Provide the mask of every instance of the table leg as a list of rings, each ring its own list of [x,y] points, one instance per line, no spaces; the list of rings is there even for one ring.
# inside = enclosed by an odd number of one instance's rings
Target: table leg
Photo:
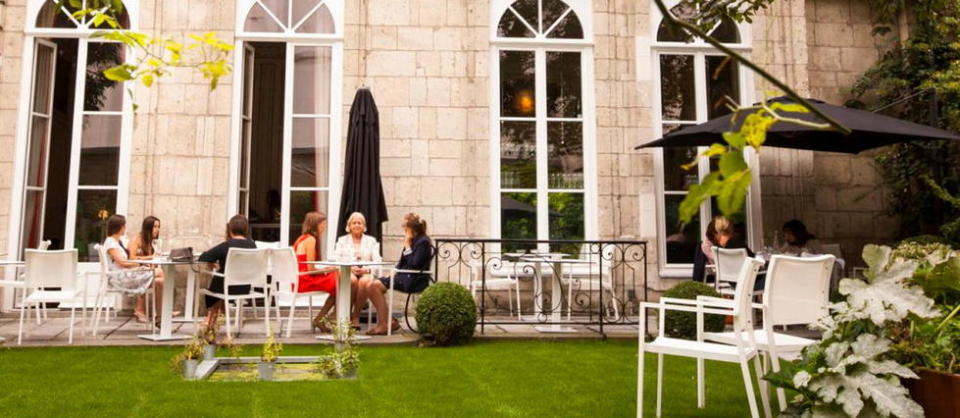
[[[187,279],[183,317],[173,319],[174,322],[191,323],[195,321],[193,309],[194,305],[196,282],[196,275],[193,269],[193,266],[189,266]]]
[[[558,322],[562,321],[562,288],[561,284],[562,276],[562,263],[552,263],[553,271],[553,277],[551,281],[551,310],[550,321],[554,323],[552,325],[535,327],[538,331],[546,333],[567,333],[578,332],[574,329],[569,327],[564,327]]]
[[[337,322],[342,324],[344,320],[348,325],[350,321],[351,303],[351,292],[350,283],[352,272],[350,266],[340,266],[337,284],[336,296],[337,300],[335,309],[336,313]],[[327,335],[317,336],[318,339],[333,340],[332,336]],[[367,336],[354,336],[358,340],[371,338]]]
[[[160,314],[161,319],[160,330],[159,334],[149,334],[139,335],[140,338],[155,341],[162,341],[186,339],[192,338],[188,335],[176,334],[172,334],[172,314],[176,272],[175,265],[171,264],[163,265],[165,278],[165,282],[163,287],[162,306]]]

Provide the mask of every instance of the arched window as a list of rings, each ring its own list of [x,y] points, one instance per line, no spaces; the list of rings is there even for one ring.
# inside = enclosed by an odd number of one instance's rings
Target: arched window
[[[228,214],[245,213],[251,220],[251,232],[255,240],[291,243],[299,236],[304,215],[310,211],[321,211],[330,216],[328,225],[336,225],[340,179],[339,161],[341,114],[343,0],[241,0],[237,12],[236,61],[234,67],[233,151],[231,158],[231,182]],[[323,250],[331,247],[336,231],[329,227]]]
[[[122,84],[108,80],[101,72],[126,60],[126,48],[121,44],[90,36],[93,32],[112,29],[107,23],[96,25],[90,16],[76,18],[71,14],[77,10],[68,5],[58,8],[56,0],[32,0],[27,2],[27,15],[25,32],[24,77],[21,93],[15,156],[15,175],[9,243],[12,249],[36,248],[43,241],[50,241],[52,249],[77,248],[82,262],[95,257],[92,247],[103,239],[105,217],[126,212],[132,126],[132,109]],[[118,18],[122,29],[135,29],[139,2],[127,0]]]
[[[751,77],[723,53],[683,30],[670,25],[663,20],[654,5],[655,40],[652,50],[657,109],[654,113],[656,138],[675,130],[729,114],[731,103],[751,103]],[[719,213],[711,201],[703,204],[699,215],[681,231],[678,220],[678,207],[686,195],[689,186],[696,183],[710,171],[712,162],[702,158],[697,169],[683,170],[681,166],[694,160],[702,149],[692,148],[665,148],[655,151],[655,169],[658,198],[658,238],[661,275],[669,276],[673,274],[689,276],[690,268],[710,218]],[[743,43],[745,29],[728,18],[723,18],[709,25],[709,33],[718,40],[749,55],[749,46]],[[751,210],[748,205],[746,215],[734,220],[741,238],[749,243],[754,233]],[[694,20],[697,11],[692,4],[684,1],[674,1],[670,11],[678,18]]]
[[[498,70],[493,78],[491,158],[492,174],[492,232],[502,238],[540,240],[579,240],[596,237],[595,215],[596,209],[596,181],[592,81],[593,49],[589,41],[588,22],[581,22],[582,17],[590,17],[589,0],[518,0],[495,2],[494,11],[499,11],[492,20],[496,40],[492,49],[492,57],[498,64]],[[579,247],[557,246],[551,250],[579,254]]]

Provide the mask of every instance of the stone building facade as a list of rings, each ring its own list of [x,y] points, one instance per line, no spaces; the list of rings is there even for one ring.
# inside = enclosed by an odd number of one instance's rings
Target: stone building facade
[[[328,84],[329,92],[311,85],[331,108],[312,113],[313,128],[329,134],[326,151],[311,147],[311,169],[328,175],[306,192],[317,207],[333,207],[338,197],[349,106],[358,87],[370,87],[380,109],[381,171],[391,218],[385,228],[384,255],[399,254],[401,214],[413,210],[429,221],[431,234],[438,237],[497,237],[506,221],[504,195],[534,207],[542,214],[558,210],[549,203],[524,202],[519,196],[551,197],[565,192],[584,204],[581,237],[589,239],[632,239],[648,241],[652,289],[663,290],[690,271],[684,263],[668,263],[663,252],[671,238],[665,180],[679,170],[655,150],[635,150],[634,146],[656,138],[665,129],[663,89],[661,57],[688,54],[692,63],[716,63],[709,49],[666,42],[659,36],[659,15],[649,0],[411,0],[314,0],[287,7],[284,0],[125,0],[133,29],[183,40],[191,33],[213,32],[235,46],[234,73],[214,89],[194,70],[178,69],[151,88],[134,84],[115,114],[87,113],[117,119],[118,173],[96,203],[130,218],[130,234],[146,214],[159,216],[168,247],[191,245],[199,249],[220,238],[227,217],[238,211],[255,186],[242,180],[243,118],[309,118],[295,108],[316,105],[295,100],[293,114],[267,115],[272,107],[284,108],[283,89],[296,96],[301,91],[278,75],[270,81],[270,51],[298,54],[309,49],[330,59],[309,71]],[[765,148],[754,162],[761,170],[750,199],[749,242],[757,247],[789,218],[802,218],[823,241],[839,242],[852,260],[863,243],[891,238],[894,225],[883,213],[886,200],[870,158]],[[876,59],[889,40],[872,37],[867,2],[858,0],[779,0],[752,24],[733,28],[731,42],[804,94],[839,104],[845,97],[844,88]],[[60,35],[36,24],[46,0],[9,0],[0,6],[3,27],[0,45],[0,252],[15,259],[23,246],[29,174],[28,138],[45,116],[29,110],[38,103],[35,80],[52,78],[38,73],[36,61],[45,47],[35,43]],[[513,149],[500,144],[510,122],[523,123],[528,119],[501,114],[511,64],[503,51],[528,51],[535,64],[521,72],[554,95],[551,64],[554,57],[582,57],[578,64],[563,64],[582,87],[573,97],[580,111],[561,116],[530,110],[529,123],[537,126],[538,140],[516,137],[544,153],[554,133],[539,131],[566,123],[581,148],[563,166],[575,181],[568,188],[537,183],[528,191],[506,188],[507,161],[490,157]],[[66,209],[83,210],[84,182],[86,154],[83,146],[73,146],[67,165],[49,164],[49,181],[66,177]],[[770,87],[742,70],[730,77],[742,102],[761,99]],[[268,204],[260,213],[291,207],[301,200],[287,185],[279,188],[278,206]],[[252,170],[257,173],[299,169],[280,157]],[[83,244],[80,229],[66,223],[63,241]],[[81,21],[76,32],[62,32],[91,48]],[[545,180],[554,170],[550,157],[536,163]],[[540,238],[553,234],[549,222],[536,219]],[[259,51],[256,63],[245,62],[247,45]],[[289,12],[278,31],[268,19]],[[316,25],[315,35],[300,33],[303,22]],[[317,156],[324,152],[333,153],[326,168]],[[75,224],[90,213],[65,216]],[[311,13],[324,7],[329,13],[315,19]],[[574,14],[581,33],[566,23]],[[702,102],[694,119],[706,120]],[[256,135],[284,137],[283,130]],[[96,232],[97,218],[83,227]],[[694,82],[694,96],[707,92]],[[700,231],[687,232],[686,240],[700,236]],[[84,133],[74,126],[73,142]],[[58,52],[73,48],[61,42]]]

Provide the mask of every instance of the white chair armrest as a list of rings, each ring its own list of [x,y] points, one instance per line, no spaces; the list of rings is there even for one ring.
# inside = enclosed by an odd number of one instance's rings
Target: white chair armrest
[[[662,311],[670,310],[696,313],[701,312],[708,314],[729,315],[733,314],[732,308],[724,306],[708,306],[705,304],[681,304],[681,305],[665,303],[641,302],[641,310],[648,309],[658,309]]]
[[[705,300],[699,298],[695,300],[689,299],[665,298],[661,298],[660,301],[665,304],[670,305],[699,306],[713,308],[732,309],[733,307],[732,301],[721,299],[719,301],[711,300]]]

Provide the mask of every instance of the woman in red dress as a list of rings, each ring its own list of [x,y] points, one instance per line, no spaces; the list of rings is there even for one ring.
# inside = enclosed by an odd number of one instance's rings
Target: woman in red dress
[[[326,228],[327,216],[321,212],[311,211],[305,215],[301,234],[294,243],[293,247],[297,257],[300,272],[309,274],[300,276],[297,292],[302,293],[321,291],[329,294],[321,310],[313,320],[313,325],[325,332],[329,332],[329,329],[322,325],[322,321],[335,305],[336,297],[336,284],[339,270],[335,267],[319,267],[309,262],[322,260],[321,248],[322,238]],[[351,289],[353,293],[355,284],[352,283]]]

